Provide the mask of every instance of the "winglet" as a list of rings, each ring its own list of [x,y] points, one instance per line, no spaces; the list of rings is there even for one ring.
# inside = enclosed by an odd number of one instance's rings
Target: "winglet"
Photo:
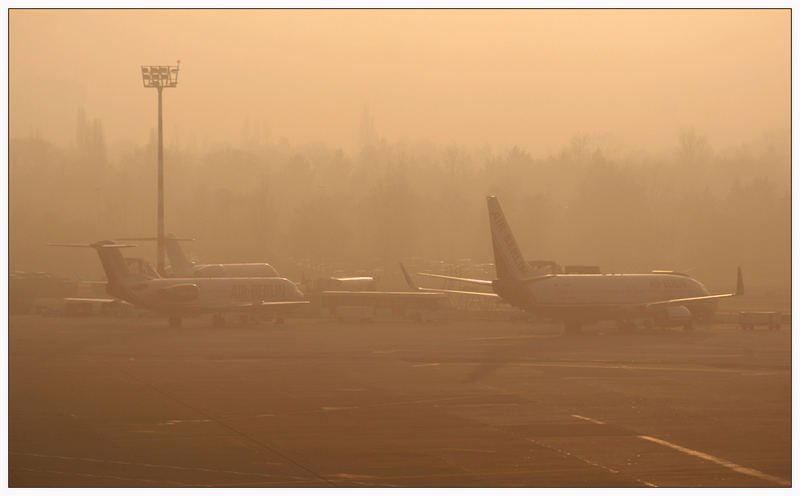
[[[744,295],[744,288],[742,272],[741,267],[738,267],[737,274],[737,286],[735,296],[740,296]]]
[[[407,283],[410,287],[410,288],[415,290],[419,290],[419,288],[413,280],[407,271],[402,261],[399,265]]]

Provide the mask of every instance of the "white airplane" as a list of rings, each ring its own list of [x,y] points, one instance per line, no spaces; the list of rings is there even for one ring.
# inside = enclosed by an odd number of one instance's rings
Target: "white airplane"
[[[164,246],[171,265],[167,269],[169,277],[210,277],[214,278],[223,277],[279,277],[278,273],[269,263],[237,263],[215,264],[196,264],[189,260],[180,246],[179,241],[193,241],[193,238],[178,238],[169,233],[164,240]],[[117,238],[121,241],[157,241],[156,237],[144,237],[142,238]]]
[[[624,329],[633,328],[635,318],[665,326],[683,325],[687,329],[692,329],[694,320],[711,315],[719,299],[742,295],[744,291],[741,268],[737,272],[737,288],[735,293],[711,295],[702,283],[685,274],[669,271],[656,271],[644,274],[553,274],[534,269],[525,262],[496,197],[490,195],[487,200],[497,279],[493,281],[423,273],[419,275],[482,285],[491,287],[496,295],[512,305],[534,314],[562,321],[567,333],[579,332],[582,325],[604,320],[617,320]]]
[[[160,278],[153,274],[131,271],[119,249],[136,245],[118,244],[113,241],[100,241],[89,245],[61,244],[50,244],[54,246],[92,248],[97,251],[107,278],[106,291],[109,295],[137,306],[168,316],[170,327],[180,327],[182,317],[200,314],[214,314],[216,323],[221,321],[221,314],[231,312],[242,313],[251,312],[275,315],[280,323],[286,311],[309,303],[294,283],[282,277],[224,277]]]

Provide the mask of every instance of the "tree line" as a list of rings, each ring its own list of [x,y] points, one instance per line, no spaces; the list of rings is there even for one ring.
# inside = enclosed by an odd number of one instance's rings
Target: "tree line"
[[[790,286],[790,150],[788,136],[764,135],[732,148],[716,149],[703,136],[691,131],[677,135],[674,148],[660,153],[607,148],[589,136],[578,136],[551,155],[535,156],[520,147],[501,149],[386,140],[371,132],[354,152],[317,144],[291,144],[283,140],[251,140],[202,151],[165,145],[166,223],[169,232],[198,239],[186,247],[202,262],[268,261],[292,278],[314,267],[360,268],[366,271],[393,270],[397,261],[482,263],[492,261],[484,196],[497,194],[526,258],[598,266],[608,272],[646,271],[655,268],[689,270],[710,285],[731,286],[737,264],[742,266],[751,285],[784,290]],[[60,147],[40,137],[11,139],[9,151],[9,270],[44,271],[80,277],[99,277],[99,266],[92,258],[45,247],[46,242],[81,242],[156,234],[156,151],[154,141],[142,146],[107,146],[100,123],[80,115],[73,145]],[[148,245],[139,253],[153,260],[154,248]]]

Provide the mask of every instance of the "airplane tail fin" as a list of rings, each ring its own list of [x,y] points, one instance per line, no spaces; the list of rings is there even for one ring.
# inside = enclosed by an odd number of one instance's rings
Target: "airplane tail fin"
[[[735,296],[740,296],[744,295],[745,290],[744,289],[743,279],[741,267],[738,267],[737,272],[737,286],[735,294]]]
[[[171,235],[165,238],[165,249],[169,258],[173,273],[187,275],[192,273],[194,264],[187,258],[179,243],[179,238],[176,238]]]
[[[495,196],[488,196],[487,202],[495,264],[498,280],[522,280],[532,276],[532,270],[523,257],[501,207],[499,202]]]
[[[177,275],[188,275],[192,274],[194,265],[186,256],[178,241],[194,241],[194,238],[181,238],[177,237],[172,234],[168,234],[164,239],[164,246],[171,265],[171,272]],[[141,241],[157,241],[158,237],[142,237],[138,238],[119,238],[120,240]]]
[[[110,287],[119,287],[134,278],[146,278],[146,276],[131,273],[119,248],[135,247],[137,245],[121,244],[106,240],[90,244],[49,244],[49,246],[86,248],[92,248],[96,250],[100,259]]]

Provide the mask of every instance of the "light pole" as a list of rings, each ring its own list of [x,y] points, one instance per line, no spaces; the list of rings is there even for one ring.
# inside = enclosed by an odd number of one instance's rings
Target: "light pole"
[[[162,88],[176,88],[180,60],[177,66],[141,66],[144,88],[157,88],[158,98],[158,176],[157,180],[158,188],[157,229],[157,270],[161,276],[165,276],[164,233],[164,205],[163,182],[163,143],[162,120]]]

